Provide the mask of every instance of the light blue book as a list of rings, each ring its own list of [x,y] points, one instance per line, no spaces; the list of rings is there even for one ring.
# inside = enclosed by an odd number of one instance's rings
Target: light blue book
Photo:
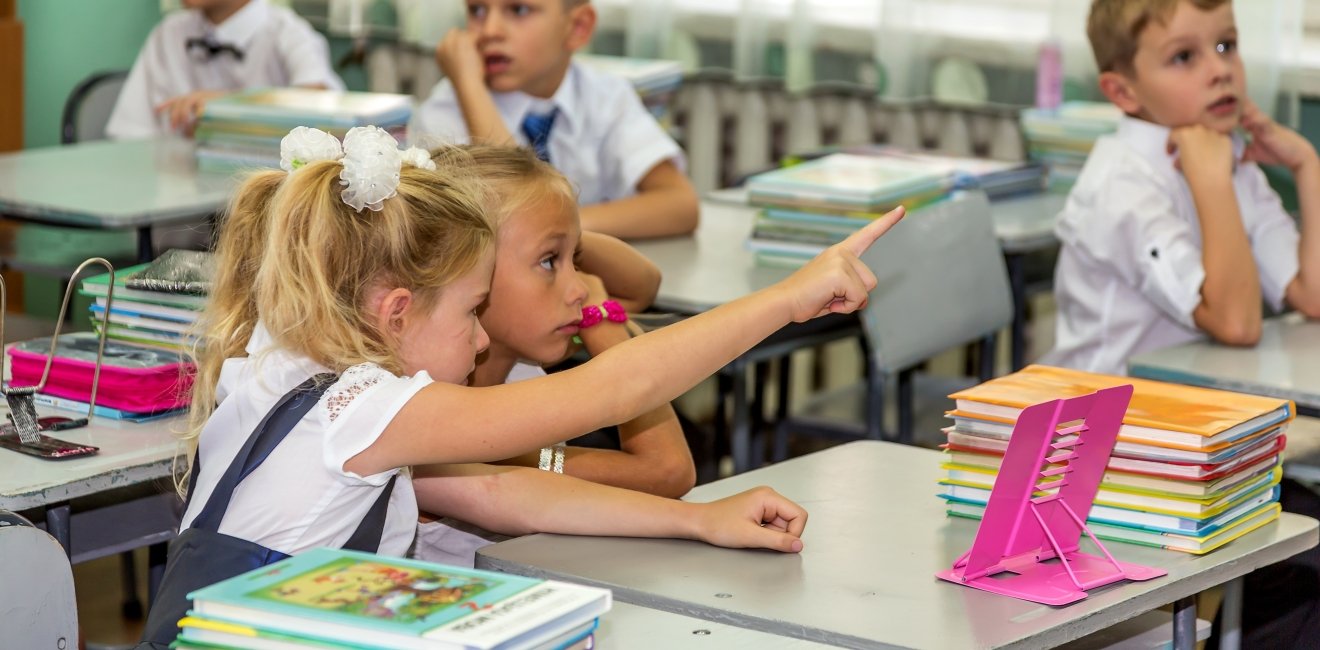
[[[611,607],[609,590],[553,581],[336,549],[315,549],[191,593],[194,614],[211,620],[246,625],[273,632],[366,647],[426,650],[457,648],[488,649],[533,648],[582,628]]]

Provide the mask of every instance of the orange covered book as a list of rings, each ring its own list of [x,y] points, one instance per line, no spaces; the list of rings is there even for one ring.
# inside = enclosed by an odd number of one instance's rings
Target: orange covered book
[[[1021,410],[1033,404],[1092,393],[1101,389],[1124,384],[1133,384],[1134,391],[1118,436],[1119,440],[1177,449],[1206,450],[1244,439],[1291,420],[1296,413],[1292,401],[1212,389],[1180,385],[1123,376],[1105,375],[1048,366],[1033,365],[949,396],[956,401],[956,416],[990,419],[1015,419]]]

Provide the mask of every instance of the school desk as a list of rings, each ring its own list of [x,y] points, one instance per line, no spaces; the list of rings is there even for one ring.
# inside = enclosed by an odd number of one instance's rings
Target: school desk
[[[885,442],[857,441],[695,488],[685,499],[708,502],[759,485],[769,485],[810,511],[801,554],[719,548],[694,541],[536,535],[505,541],[478,551],[478,567],[520,574],[565,579],[611,588],[616,600],[792,637],[858,648],[1050,648],[1174,602],[1176,622],[1183,622],[1177,648],[1190,648],[1195,618],[1193,595],[1225,582],[1224,620],[1231,637],[1241,606],[1241,576],[1315,546],[1320,539],[1316,520],[1290,513],[1204,556],[1114,542],[1106,545],[1118,560],[1165,568],[1169,575],[1144,582],[1127,582],[1092,591],[1086,599],[1064,607],[1050,607],[960,586],[935,578],[971,546],[978,522],[946,517],[936,482],[941,476],[941,452]]]
[[[746,188],[730,188],[708,192],[701,208],[701,221],[695,239],[662,240],[638,242],[636,246],[660,266],[664,274],[656,304],[658,308],[691,313],[703,311],[739,295],[736,291],[758,286],[766,271],[747,272],[746,268],[755,266],[753,255],[744,249],[721,248],[721,242],[734,242],[740,245],[750,234],[755,211],[747,206]],[[1059,243],[1053,229],[1066,201],[1066,195],[1046,192],[1005,197],[991,202],[995,233],[1005,257],[1014,306],[1011,328],[1010,362],[1014,371],[1025,366],[1027,305],[1026,260],[1032,254],[1048,252]],[[681,277],[671,282],[671,271]],[[748,275],[745,282],[739,276],[739,272]]]
[[[777,635],[772,633],[705,620],[662,610],[624,603],[615,600],[609,611],[601,616],[595,635],[595,646],[604,649],[649,650],[702,650],[824,650],[833,646]]]
[[[0,154],[0,216],[43,224],[111,230],[137,229],[139,261],[150,261],[154,256],[151,243],[151,227],[206,218],[222,209],[236,184],[236,175],[198,172],[194,157],[192,141],[169,138],[122,141],[98,141]]]
[[[56,432],[51,436],[71,442],[99,446],[99,453],[60,461],[45,460],[0,448],[0,510],[44,514],[44,528],[64,547],[73,564],[144,546],[151,546],[151,586],[157,584],[164,565],[165,542],[173,538],[178,524],[177,502],[170,479],[174,457],[183,450],[173,432],[184,422],[178,417],[139,424],[96,418],[86,427]],[[38,408],[39,415],[77,416],[71,412]]]
[[[1300,415],[1320,418],[1320,322],[1309,321],[1296,312],[1264,320],[1260,341],[1255,347],[1234,347],[1203,340],[1135,355],[1129,359],[1129,374],[1138,377],[1293,400]],[[1291,460],[1285,465],[1285,472],[1292,477],[1315,481],[1320,480],[1320,453]]]

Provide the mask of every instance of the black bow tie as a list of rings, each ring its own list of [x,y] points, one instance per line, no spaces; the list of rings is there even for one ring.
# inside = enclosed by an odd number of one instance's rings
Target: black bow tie
[[[235,46],[231,44],[218,43],[205,37],[195,37],[187,39],[186,44],[186,51],[191,52],[195,49],[198,49],[205,53],[207,60],[210,60],[223,53],[230,53],[237,61],[242,61],[244,55],[242,51]]]

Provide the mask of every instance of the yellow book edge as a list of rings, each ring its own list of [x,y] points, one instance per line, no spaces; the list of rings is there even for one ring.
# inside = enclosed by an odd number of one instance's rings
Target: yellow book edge
[[[1290,418],[1270,426],[1255,433],[1228,441],[1206,446],[1185,445],[1164,441],[1155,441],[1125,436],[1120,433],[1117,437],[1117,441],[1144,446],[1173,449],[1187,451],[1212,453],[1230,447],[1244,444],[1270,434],[1287,425],[1294,418]],[[975,413],[955,409],[946,412],[946,417],[956,417],[1007,425],[1011,426],[1017,424],[1015,420],[998,416]]]

